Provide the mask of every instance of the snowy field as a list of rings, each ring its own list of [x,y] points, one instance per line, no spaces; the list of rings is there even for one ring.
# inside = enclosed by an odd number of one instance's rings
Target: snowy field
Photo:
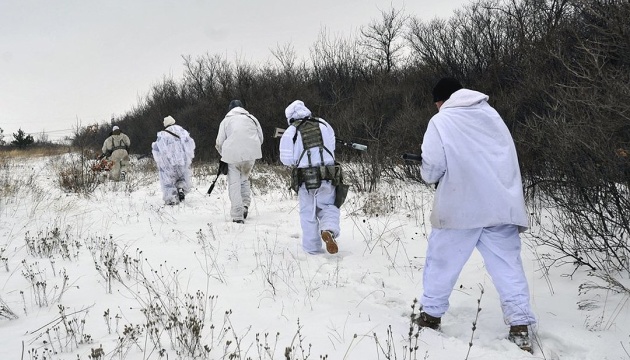
[[[451,307],[442,320],[442,331],[410,329],[410,315],[418,310],[413,300],[420,297],[432,193],[431,187],[395,181],[381,183],[380,191],[370,194],[352,192],[342,208],[338,255],[306,255],[301,249],[297,201],[278,171],[269,166],[255,166],[253,177],[253,201],[245,225],[231,222],[225,176],[220,177],[211,196],[205,194],[216,174],[215,164],[195,168],[194,189],[179,206],[163,206],[156,172],[149,159],[134,163],[125,183],[102,182],[88,195],[63,192],[59,184],[59,172],[69,161],[66,156],[32,159],[4,159],[0,165],[0,359],[322,359],[473,359],[496,360],[525,359],[630,359],[630,320],[628,296],[600,290],[580,294],[580,285],[593,280],[582,268],[576,271],[570,264],[551,267],[548,273],[542,272],[545,248],[534,248],[525,233],[523,258],[529,282],[533,309],[539,320],[535,330],[534,355],[522,351],[506,339],[508,328],[503,321],[496,292],[476,251],[466,266],[451,299]]]

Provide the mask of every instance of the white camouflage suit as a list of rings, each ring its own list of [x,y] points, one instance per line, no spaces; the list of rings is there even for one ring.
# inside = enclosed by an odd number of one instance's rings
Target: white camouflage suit
[[[215,147],[221,156],[221,160],[228,164],[228,172],[227,176],[229,196],[231,203],[230,213],[233,221],[244,221],[244,207],[249,208],[251,201],[251,190],[249,177],[256,160],[262,158],[261,146],[263,142],[263,132],[258,120],[246,110],[239,106],[230,109],[220,124]]]
[[[170,115],[164,119],[165,129],[157,133],[157,140],[152,143],[152,153],[158,168],[161,187],[163,194],[163,200],[168,205],[173,205],[179,203],[178,189],[182,189],[184,194],[188,194],[192,185],[192,173],[191,164],[194,157],[195,143],[187,131],[180,126],[175,124],[175,121]]]
[[[330,231],[336,239],[340,234],[340,210],[334,205],[335,197],[335,189],[330,180],[322,180],[321,185],[318,189],[307,190],[304,183],[300,185],[298,192],[300,221],[302,230],[302,246],[305,252],[312,254],[323,253],[321,231],[326,230]],[[304,150],[301,136],[299,132],[294,143],[293,139],[297,130],[295,126],[289,126],[281,137],[279,149],[281,162],[285,165],[301,168],[309,167],[307,156],[301,156]],[[318,118],[324,146],[331,152],[332,156],[327,151],[323,151],[323,165],[319,156],[313,156],[311,160],[311,166],[328,165],[334,165],[335,135],[333,128],[323,119]],[[301,100],[296,100],[286,108],[285,113],[289,125],[295,120],[311,117],[311,112]],[[313,153],[319,154],[318,148],[312,148]]]
[[[505,322],[509,325],[527,325],[535,323],[535,317],[531,310],[527,280],[522,266],[520,233],[529,226],[516,150],[510,132],[499,114],[487,102],[488,96],[479,92],[461,88],[450,95],[430,121],[423,139],[421,174],[423,179],[430,184],[438,183],[431,215],[432,230],[429,237],[423,279],[424,292],[420,301],[424,312],[435,317],[442,317],[449,307],[449,298],[461,271],[475,247],[483,257],[485,266],[499,294]]]
[[[114,126],[112,133],[104,142],[102,148],[102,153],[106,155],[108,159],[112,161],[113,165],[110,171],[110,178],[115,181],[119,181],[121,177],[121,173],[125,173],[129,162],[128,149],[130,145],[130,138],[119,130],[118,126]]]

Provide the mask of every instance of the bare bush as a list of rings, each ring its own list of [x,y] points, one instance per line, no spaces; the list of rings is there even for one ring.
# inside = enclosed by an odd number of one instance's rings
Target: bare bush
[[[536,190],[541,203],[532,203],[540,207],[549,206],[555,210],[552,220],[556,231],[542,230],[539,234],[539,241],[556,249],[562,257],[572,259],[578,266],[583,265],[606,274],[622,271],[630,274],[630,161],[626,151],[630,142],[630,134],[627,123],[630,118],[630,103],[617,100],[630,97],[630,63],[627,56],[630,52],[629,27],[626,20],[630,13],[630,5],[626,3],[585,2],[577,4],[575,21],[579,24],[565,35],[574,42],[572,46],[560,49],[554,54],[565,70],[567,77],[547,92],[552,108],[549,115],[532,119],[530,126],[539,126],[535,131],[546,131],[538,148],[545,167],[530,179],[530,190]]]
[[[63,190],[70,192],[84,194],[91,194],[98,186],[101,181],[100,173],[93,170],[92,166],[95,160],[81,152],[80,154],[70,154],[59,163],[57,168],[58,183]]]
[[[17,315],[1,297],[0,298],[0,318],[10,319],[17,319],[18,317]]]

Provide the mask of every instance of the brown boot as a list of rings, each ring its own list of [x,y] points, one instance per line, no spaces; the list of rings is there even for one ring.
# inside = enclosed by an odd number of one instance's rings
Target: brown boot
[[[322,242],[323,240],[326,245],[326,249],[328,253],[333,254],[337,253],[338,251],[338,246],[332,232],[328,230],[324,230],[321,232],[321,236]]]
[[[437,317],[434,317],[424,312],[420,312],[420,314],[412,320],[412,322],[419,326],[420,329],[425,328],[429,328],[435,330],[439,330],[441,322],[441,318]]]
[[[512,325],[509,331],[508,340],[514,343],[521,349],[530,353],[533,353],[533,351],[528,331],[528,325]]]

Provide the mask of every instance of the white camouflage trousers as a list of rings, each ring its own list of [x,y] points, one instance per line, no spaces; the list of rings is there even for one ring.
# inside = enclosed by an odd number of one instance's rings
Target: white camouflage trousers
[[[335,188],[329,181],[323,180],[319,189],[307,190],[304,184],[301,185],[298,192],[300,221],[302,230],[302,246],[305,252],[312,254],[316,254],[324,252],[320,232],[324,230],[330,230],[336,239],[340,234],[340,210],[334,205],[335,195]]]
[[[245,161],[232,164],[228,164],[228,172],[227,176],[229,197],[231,204],[230,214],[233,220],[243,220],[244,207],[249,207],[251,203],[251,189],[249,177],[255,163],[255,159],[250,161]]]
[[[161,187],[163,194],[163,199],[165,203],[170,205],[179,203],[179,199],[177,189],[182,188],[185,194],[189,193],[192,183],[192,171],[190,166],[182,165],[184,166],[176,166],[164,168],[159,168],[159,178]]]
[[[110,170],[110,179],[115,181],[119,181],[120,179],[121,172],[125,172],[130,159],[128,154],[126,150],[122,149],[115,149],[109,159],[113,162],[113,166]]]
[[[521,254],[521,244],[517,225],[501,225],[492,227],[469,229],[433,229],[429,237],[425,268],[423,274],[423,283],[424,291],[420,303],[427,314],[436,317],[442,317],[449,307],[449,298],[461,271],[475,248],[479,250],[484,260],[485,266],[499,295],[505,323],[509,325],[528,325],[536,322],[535,316],[531,311],[528,285],[522,265]]]

